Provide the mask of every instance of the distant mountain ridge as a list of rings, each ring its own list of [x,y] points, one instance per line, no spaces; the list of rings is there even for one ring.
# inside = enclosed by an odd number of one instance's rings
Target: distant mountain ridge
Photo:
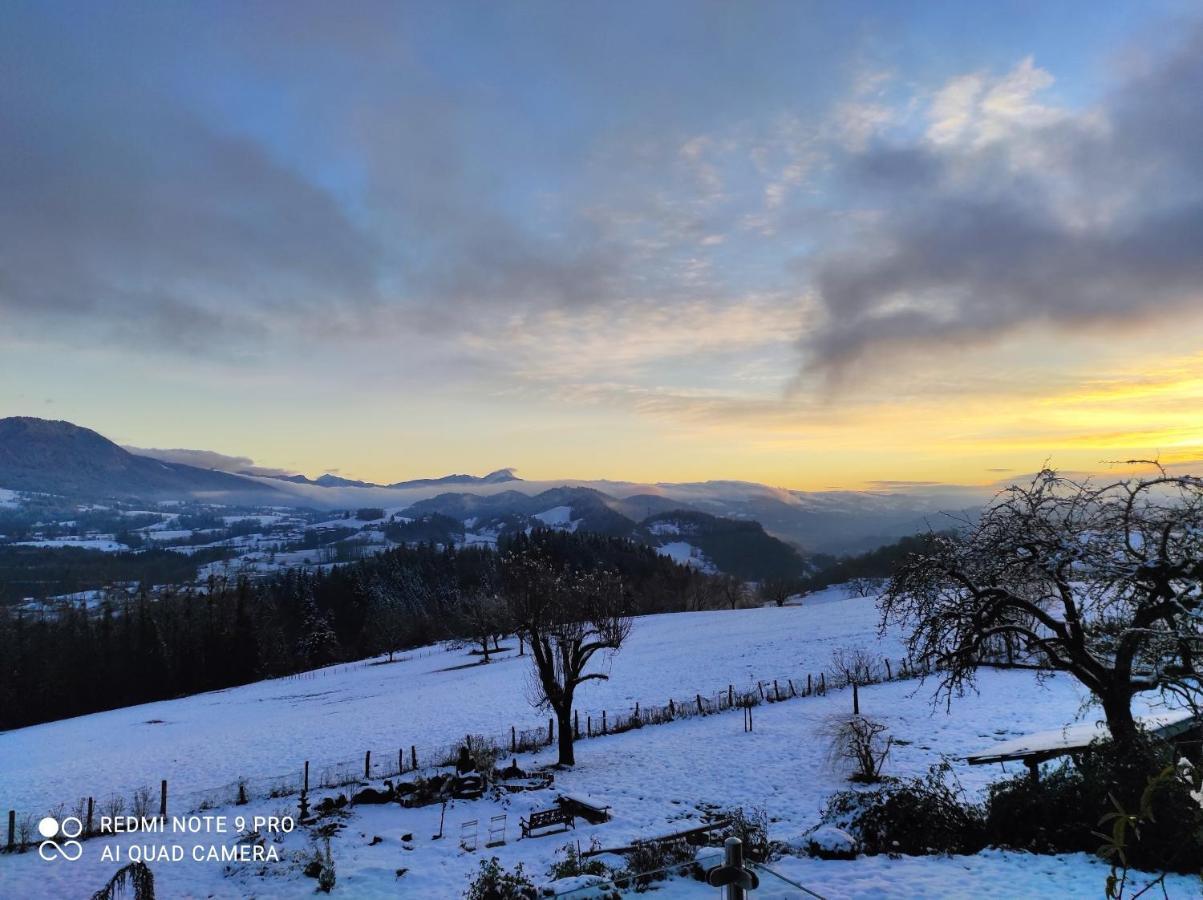
[[[289,475],[270,475],[269,477],[296,484],[306,484],[324,487],[340,487],[379,488],[401,490],[447,485],[489,485],[523,480],[514,474],[514,468],[504,468],[491,472],[484,476],[475,476],[464,474],[455,474],[434,478],[423,478],[397,482],[386,485],[346,478],[329,473],[324,474],[313,480],[301,474]],[[248,470],[238,473],[253,476],[258,474]]]
[[[806,492],[741,481],[654,483],[572,479],[533,482],[518,477],[512,469],[499,469],[481,477],[461,474],[401,481],[384,486],[327,473],[316,479],[253,466],[252,460],[205,451],[127,451],[91,430],[68,423],[26,417],[0,418],[0,488],[92,500],[107,497],[135,497],[150,500],[200,500],[217,503],[323,509],[383,508],[394,511],[416,506],[418,516],[440,511],[432,507],[423,513],[421,504],[456,488],[458,508],[445,513],[461,523],[474,516],[480,518],[533,517],[553,507],[568,506],[583,528],[619,534],[655,515],[680,510],[699,511],[721,519],[759,523],[767,534],[808,552],[849,553],[866,551],[918,532],[949,527],[947,513],[971,517],[993,489],[933,485],[906,490]],[[561,503],[527,502],[550,490],[564,492]],[[591,491],[598,496],[591,498],[573,491]]]
[[[650,546],[684,564],[752,580],[798,576],[804,571],[804,562],[798,550],[766,532],[759,522],[718,517],[659,497],[638,496],[620,500],[590,487],[559,487],[530,496],[513,490],[484,496],[464,493],[447,493],[415,503],[402,513],[413,521],[397,526],[392,536],[397,540],[445,543],[493,543],[515,532],[541,527],[572,531],[584,531],[626,538]],[[660,509],[650,516],[637,515],[640,508],[654,505]],[[625,514],[634,511],[638,519]]]
[[[0,488],[96,499],[122,497],[175,499],[183,495],[216,495],[235,502],[252,498],[259,503],[281,502],[286,499],[283,494],[260,482],[228,473],[159,460],[130,453],[96,432],[67,422],[27,417],[0,418]]]

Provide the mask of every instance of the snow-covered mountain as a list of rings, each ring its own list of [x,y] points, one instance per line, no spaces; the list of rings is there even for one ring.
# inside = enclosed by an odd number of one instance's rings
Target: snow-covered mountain
[[[604,533],[623,533],[653,515],[683,509],[762,525],[767,533],[808,552],[846,553],[866,550],[928,528],[948,526],[948,514],[972,513],[989,494],[988,490],[931,485],[876,491],[797,491],[744,481],[665,482],[651,483],[583,479],[523,480],[507,467],[480,477],[460,474],[379,485],[329,474],[313,479],[301,475],[251,474],[249,469],[209,469],[153,457],[156,451],[129,452],[90,430],[64,422],[21,418],[0,420],[0,489],[35,491],[77,498],[129,497],[200,500],[217,503],[250,503],[326,510],[377,507],[394,511],[414,509],[417,516],[435,513],[463,522],[475,518],[468,531],[486,533],[508,516],[538,517],[562,506],[571,507],[580,527]],[[562,491],[567,501],[541,496]],[[578,491],[590,491],[600,496],[590,499]],[[422,505],[443,495],[437,504]]]

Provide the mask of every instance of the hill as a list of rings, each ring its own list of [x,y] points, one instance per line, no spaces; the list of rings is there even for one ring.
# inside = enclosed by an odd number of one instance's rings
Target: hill
[[[0,418],[0,487],[13,490],[46,493],[78,498],[99,499],[120,497],[171,498],[204,494],[219,500],[268,502],[284,500],[284,496],[262,482],[227,473],[134,455],[92,430],[64,421],[54,421],[28,417]]]

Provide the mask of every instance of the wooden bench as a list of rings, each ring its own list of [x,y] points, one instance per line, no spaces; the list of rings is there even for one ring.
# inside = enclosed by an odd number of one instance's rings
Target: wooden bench
[[[557,801],[561,806],[571,809],[574,813],[584,818],[592,824],[599,824],[610,820],[611,806],[598,799],[583,794],[563,794],[558,796]]]
[[[558,806],[550,809],[533,811],[529,814],[529,819],[520,819],[520,826],[522,837],[535,837],[565,831],[571,828],[575,829],[575,816],[572,810],[565,806]],[[535,831],[552,827],[557,825],[564,826],[553,831],[546,831],[539,835],[532,834]]]

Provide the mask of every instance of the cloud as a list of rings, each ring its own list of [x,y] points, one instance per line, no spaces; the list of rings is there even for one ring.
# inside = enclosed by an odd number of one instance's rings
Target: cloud
[[[169,93],[167,85],[174,73],[154,47],[132,40],[123,53],[105,52],[103,41],[53,29],[30,8],[14,17],[34,19],[6,30],[0,44],[10,74],[0,85],[0,248],[0,311],[15,327],[40,328],[49,319],[56,331],[92,341],[207,349],[226,343],[256,340],[281,327],[280,314],[284,310],[315,312],[372,300],[378,249],[325,191],[299,176],[261,145],[222,127]]]
[[[875,211],[843,246],[826,245],[809,264],[823,312],[823,322],[801,339],[805,376],[844,377],[884,352],[988,341],[1028,325],[1071,329],[1186,313],[1203,302],[1203,105],[1203,27],[1195,26],[1165,55],[1132,71],[1093,108],[1074,111],[1042,99],[1054,80],[1028,57],[1000,78],[977,73],[954,78],[934,94],[926,110],[927,128],[918,138],[879,140],[841,167],[847,188],[860,204]]]
[[[136,455],[149,457],[167,462],[177,463],[204,469],[211,469],[240,474],[248,474],[269,477],[296,474],[290,470],[277,468],[256,466],[252,458],[241,456],[231,456],[208,450],[142,448],[131,446],[123,446],[125,450]]]

